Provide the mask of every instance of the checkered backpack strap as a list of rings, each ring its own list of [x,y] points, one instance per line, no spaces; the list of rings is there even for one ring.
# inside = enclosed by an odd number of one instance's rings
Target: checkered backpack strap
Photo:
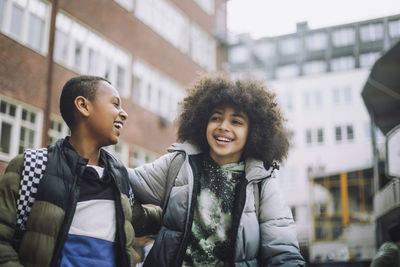
[[[24,156],[24,168],[22,174],[22,178],[20,183],[19,196],[17,203],[17,210],[16,227],[14,237],[14,244],[18,246],[24,232],[26,230],[25,225],[27,221],[32,207],[35,200],[35,195],[37,191],[41,178],[42,178],[46,168],[47,156],[47,148],[42,148],[40,149],[26,149]]]

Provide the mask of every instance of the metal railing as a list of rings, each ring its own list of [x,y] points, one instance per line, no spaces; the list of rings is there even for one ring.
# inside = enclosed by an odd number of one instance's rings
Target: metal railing
[[[394,178],[380,190],[375,194],[374,199],[374,214],[377,219],[391,210],[399,206],[400,206],[400,178]]]

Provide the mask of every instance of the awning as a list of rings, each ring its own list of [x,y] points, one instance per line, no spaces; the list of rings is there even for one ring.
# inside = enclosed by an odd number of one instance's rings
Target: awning
[[[361,94],[370,115],[374,117],[376,125],[385,135],[394,127],[400,123],[400,42],[398,42],[381,57],[376,61],[373,67]]]

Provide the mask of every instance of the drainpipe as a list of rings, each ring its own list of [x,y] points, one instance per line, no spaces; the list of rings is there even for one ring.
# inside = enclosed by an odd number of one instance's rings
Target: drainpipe
[[[51,15],[50,26],[49,38],[48,49],[48,66],[47,81],[46,85],[47,87],[46,98],[46,102],[43,126],[42,141],[42,146],[47,146],[50,144],[49,129],[50,129],[51,117],[52,92],[53,70],[53,59],[54,49],[55,37],[56,21],[56,17],[58,9],[58,0],[53,0]]]
[[[373,161],[373,174],[374,196],[379,190],[379,152],[377,147],[376,134],[376,129],[375,116],[371,109],[370,111],[371,125],[371,134],[372,143]]]

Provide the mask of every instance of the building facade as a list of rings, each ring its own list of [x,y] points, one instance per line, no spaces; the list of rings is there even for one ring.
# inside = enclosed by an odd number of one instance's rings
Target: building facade
[[[222,42],[226,33],[226,0],[89,0],[85,1],[73,0],[0,0],[0,163],[1,174],[9,160],[26,148],[46,146],[55,140],[68,134],[68,130],[59,113],[59,98],[63,84],[71,77],[81,74],[97,75],[107,78],[118,90],[122,98],[123,106],[129,115],[118,145],[108,148],[126,164],[130,166],[136,166],[150,161],[167,152],[167,147],[177,139],[173,122],[177,115],[178,108],[177,104],[184,96],[186,87],[201,73],[219,70],[226,60],[225,46]]]
[[[377,59],[400,39],[400,15],[396,15],[351,23],[315,29],[310,29],[305,21],[297,24],[296,33],[253,40],[247,35],[238,36],[229,46],[229,69],[234,79],[249,76],[266,81],[268,86],[277,94],[278,101],[287,119],[287,126],[291,135],[291,147],[288,158],[282,165],[278,179],[295,216],[300,244],[304,254],[311,262],[322,261],[346,261],[351,260],[368,261],[375,254],[373,213],[372,206],[372,175],[369,171],[373,166],[374,159],[371,141],[371,121],[361,97],[361,92],[371,68]],[[324,220],[329,216],[334,221],[336,216],[342,218],[337,222],[340,228],[334,229],[326,221],[316,220],[316,216]],[[345,200],[350,213],[347,221],[342,221]],[[366,198],[362,207],[355,205],[361,196]],[[329,183],[330,179],[322,177],[333,177],[338,180],[336,185]],[[359,197],[349,198],[353,189],[357,191]],[[382,134],[378,134],[378,143],[383,144]],[[345,193],[340,191],[342,184],[347,184]],[[343,173],[352,174],[344,177],[341,185],[340,178]],[[370,190],[360,194],[360,188]],[[343,194],[347,196],[347,200],[343,198]]]

